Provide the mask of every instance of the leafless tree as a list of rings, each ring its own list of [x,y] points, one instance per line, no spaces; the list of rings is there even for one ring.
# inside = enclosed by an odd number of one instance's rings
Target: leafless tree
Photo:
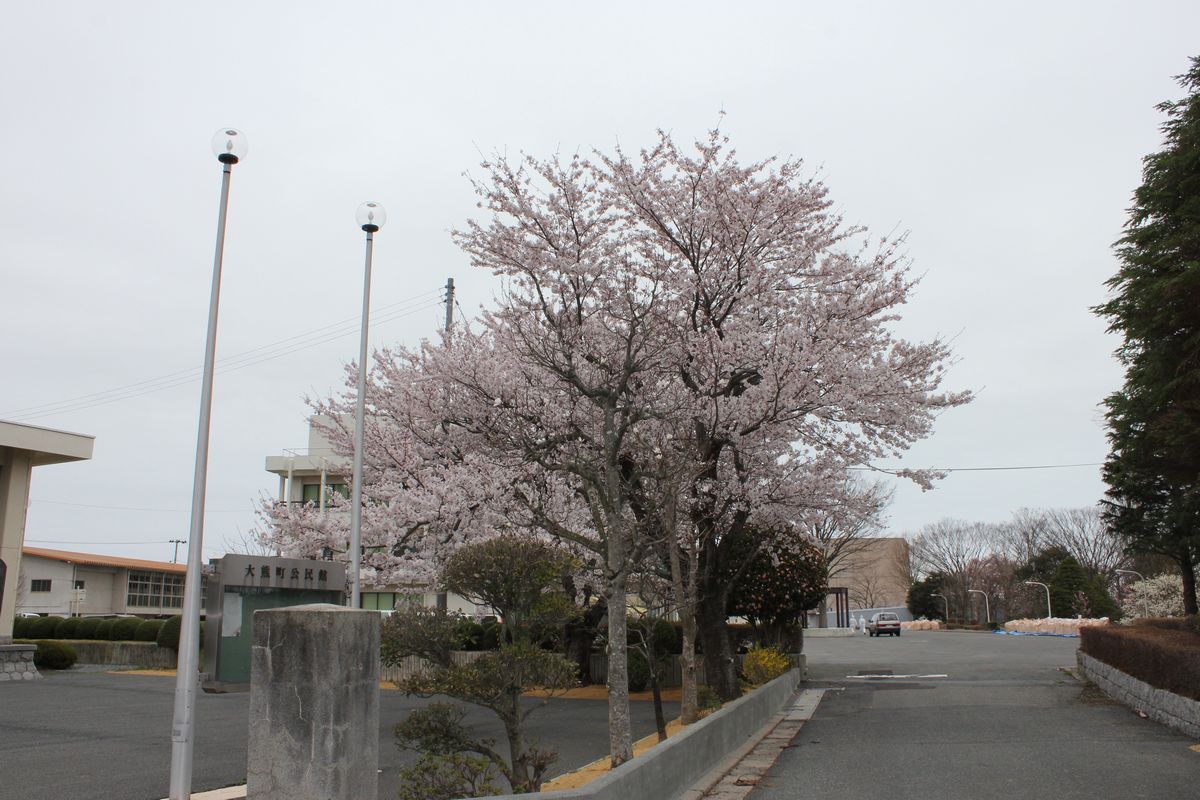
[[[1059,546],[1068,551],[1087,571],[1109,578],[1113,576],[1116,569],[1127,566],[1128,558],[1123,540],[1104,524],[1099,509],[1095,507],[1052,509],[1044,512],[1046,523],[1046,544]]]
[[[837,585],[839,576],[843,576],[851,566],[855,556],[871,545],[872,538],[878,536],[883,529],[883,515],[892,498],[892,490],[880,482],[868,483],[852,478],[847,480],[846,493],[853,501],[820,512],[813,516],[807,530],[823,553],[830,585]],[[818,609],[819,626],[825,627],[828,621],[826,603],[823,599]]]

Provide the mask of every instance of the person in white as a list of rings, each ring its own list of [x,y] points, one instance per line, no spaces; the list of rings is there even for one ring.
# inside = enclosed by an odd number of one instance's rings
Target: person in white
[[[860,614],[858,621],[858,625],[864,635],[868,633],[866,620],[864,616]]]

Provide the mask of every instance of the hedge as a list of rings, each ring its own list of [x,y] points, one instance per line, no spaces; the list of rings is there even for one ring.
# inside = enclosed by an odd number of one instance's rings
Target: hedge
[[[100,640],[111,640],[111,632],[116,620],[110,618],[106,618],[101,620],[95,629],[92,639]]]
[[[69,669],[77,660],[77,653],[71,646],[61,641],[47,640],[27,641],[37,646],[34,657],[34,663],[40,669]]]
[[[83,620],[79,617],[71,617],[62,621],[56,628],[54,638],[59,639],[72,639],[77,638],[77,632],[79,627]]]
[[[1133,624],[1153,627],[1163,629],[1189,632],[1200,635],[1200,614],[1181,617],[1169,617],[1143,618],[1139,619]]]
[[[1080,628],[1080,651],[1154,687],[1196,700],[1200,700],[1200,636],[1187,630],[1176,630],[1150,625],[1128,626],[1085,626]]]
[[[151,642],[155,642],[159,632],[163,625],[163,620],[147,619],[139,622],[133,637],[134,641]]]
[[[34,620],[33,618],[18,616],[14,618],[13,633],[13,639],[24,639],[29,626]]]
[[[51,639],[55,638],[55,632],[59,624],[64,621],[64,617],[51,615],[52,616],[41,617],[33,621],[26,630],[25,637],[33,639]]]
[[[111,633],[111,639],[115,641],[131,641],[135,640],[135,634],[143,620],[137,617],[127,617],[117,619],[114,623]]]
[[[166,647],[178,652],[178,648],[182,621],[182,614],[168,618],[159,630],[156,642],[161,647]],[[204,639],[205,623],[201,621],[199,627],[199,637],[200,650],[204,645]]]
[[[96,631],[99,625],[104,620],[94,617],[83,618],[75,632],[76,639],[96,639]]]

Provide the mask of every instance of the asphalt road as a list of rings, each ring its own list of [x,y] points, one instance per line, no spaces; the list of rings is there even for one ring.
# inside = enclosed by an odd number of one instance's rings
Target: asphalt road
[[[61,673],[47,673],[42,681],[0,685],[0,800],[158,800],[168,794],[171,726],[174,678],[73,670]],[[249,694],[202,695],[198,701],[193,791],[201,791],[245,782]],[[607,754],[607,706],[604,701],[556,699],[531,718],[530,734],[560,753],[550,776],[569,771]],[[396,691],[381,691],[380,736],[381,769],[379,797],[389,800],[397,795],[397,771],[416,757],[397,748],[391,732],[394,725],[425,701],[407,698]],[[473,709],[468,719],[506,751],[501,726],[489,712]],[[632,711],[636,738],[654,731],[652,703],[634,702]],[[677,704],[667,704],[668,720],[678,715]]]
[[[1074,666],[1078,639],[1000,636],[963,632],[908,632],[897,638],[809,639],[806,643],[811,685],[829,687],[815,714],[751,794],[751,800],[857,799],[928,800],[932,798],[1096,800],[1111,798],[1200,798],[1200,753],[1189,748],[1196,743],[1111,702],[1057,668]],[[948,675],[944,678],[856,678],[851,675],[889,673],[896,675]]]

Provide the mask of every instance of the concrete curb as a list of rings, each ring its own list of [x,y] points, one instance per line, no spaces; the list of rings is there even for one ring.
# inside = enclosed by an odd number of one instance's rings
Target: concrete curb
[[[678,797],[711,770],[711,765],[721,763],[775,716],[793,695],[802,678],[800,669],[792,670],[690,726],[686,730],[585,786],[575,789],[520,795],[497,796],[494,800],[532,800],[537,797],[546,800],[569,800],[587,798],[598,800],[629,800],[633,798],[652,798],[659,800]]]
[[[1200,702],[1168,691],[1156,688],[1116,668],[1078,650],[1077,657],[1080,674],[1113,699],[1153,720],[1192,737],[1200,738]]]

